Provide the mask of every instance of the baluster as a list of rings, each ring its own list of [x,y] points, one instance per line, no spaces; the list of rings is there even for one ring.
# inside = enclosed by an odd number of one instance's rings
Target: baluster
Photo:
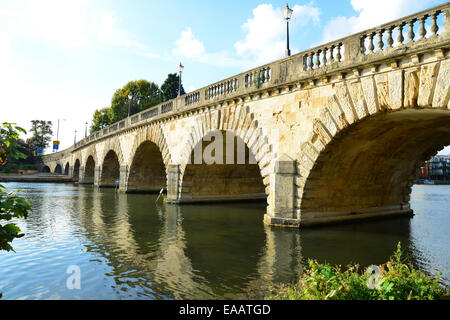
[[[438,12],[436,13],[435,13],[431,16],[432,20],[431,32],[432,32],[434,36],[436,36],[439,29],[439,28],[436,21],[437,17],[437,15],[440,13]]]
[[[414,37],[416,36],[414,33],[414,22],[416,22],[416,19],[412,19],[409,23],[408,21],[409,29],[408,36],[409,40],[413,42],[414,41]]]
[[[339,43],[337,46],[337,53],[336,57],[338,62],[340,62],[342,57],[341,54],[340,50],[342,45],[342,43]]]
[[[323,66],[326,66],[327,64],[327,57],[326,57],[328,49],[326,46],[323,50]]]
[[[333,54],[335,47],[335,45],[332,45],[330,48],[330,63],[333,63],[334,62],[334,58]]]
[[[387,30],[388,35],[387,42],[389,48],[392,48],[393,44],[392,32],[394,27],[389,27]]]
[[[371,33],[369,36],[369,44],[368,48],[371,54],[372,52],[373,54],[374,47],[373,40],[373,36],[374,38],[375,33]]]
[[[398,35],[397,40],[399,44],[403,44],[404,39],[403,34],[403,29],[404,23],[400,23],[398,26]]]
[[[320,66],[320,54],[322,50],[319,49],[317,52],[316,57],[316,68],[319,68]]]
[[[364,35],[360,38],[360,51],[364,56],[366,51],[365,41],[367,37],[368,36]]]
[[[413,26],[415,21],[415,19],[412,20],[408,22],[409,28],[408,39],[409,37],[411,43],[412,41],[413,43],[415,35],[413,30]]]
[[[383,40],[382,38],[384,30],[382,29],[378,31],[378,47],[380,51],[382,51],[384,46]]]
[[[309,70],[313,70],[314,65],[313,61],[314,55],[316,53],[312,52],[311,51],[309,58],[310,56],[309,65]]]
[[[424,26],[426,18],[429,16],[425,15],[424,16],[420,18],[420,26],[419,33],[420,39],[424,39],[426,34],[426,30]]]
[[[303,56],[303,71],[306,71],[308,67],[307,66],[307,61],[308,55],[306,54],[304,55]]]

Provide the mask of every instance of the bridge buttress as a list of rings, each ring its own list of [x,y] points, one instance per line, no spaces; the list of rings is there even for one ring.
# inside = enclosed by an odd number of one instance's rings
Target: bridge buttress
[[[166,201],[170,203],[172,203],[177,202],[178,198],[179,191],[180,169],[180,165],[176,164],[170,164],[168,167],[167,188],[167,197]]]
[[[128,187],[128,166],[126,165],[122,165],[121,167],[120,165],[119,182],[119,191],[124,192],[126,192]]]
[[[80,166],[79,169],[79,177],[78,182],[79,184],[83,184],[84,182],[84,175],[85,177],[84,172],[85,168],[84,166]]]
[[[101,170],[102,170],[101,166],[96,166],[94,170],[94,186],[96,186],[96,187],[100,186],[101,178]]]
[[[264,222],[269,225],[289,227],[299,227],[300,221],[296,215],[294,204],[295,188],[294,184],[296,171],[295,161],[283,153],[275,163],[274,171],[270,175],[269,197],[268,202],[267,212],[264,216]]]

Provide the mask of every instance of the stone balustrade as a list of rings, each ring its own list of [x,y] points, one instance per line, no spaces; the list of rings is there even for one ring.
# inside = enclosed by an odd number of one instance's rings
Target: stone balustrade
[[[239,88],[239,82],[237,78],[232,78],[234,79],[229,79],[219,83],[214,84],[209,87],[205,90],[205,99],[208,100],[223,96],[237,91]]]
[[[398,20],[393,22],[388,23],[372,29],[364,31],[360,36],[361,49],[361,53],[366,55],[372,53],[403,45],[408,42],[424,40],[428,37],[434,37],[438,36],[438,32],[442,27],[438,27],[438,17],[444,15],[444,10],[440,7],[420,12]]]

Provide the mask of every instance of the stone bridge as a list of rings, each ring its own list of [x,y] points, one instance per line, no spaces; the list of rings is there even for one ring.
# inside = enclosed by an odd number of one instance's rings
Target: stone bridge
[[[69,174],[76,181],[110,188],[119,179],[119,190],[126,192],[155,192],[167,188],[167,203],[239,200],[267,198],[267,210],[264,219],[267,224],[285,226],[304,226],[355,219],[412,213],[409,203],[414,176],[421,164],[450,142],[450,58],[450,3],[441,5],[348,37],[331,42],[234,76],[148,109],[94,133],[65,150],[42,157],[47,170]],[[219,135],[227,136],[223,154],[215,151],[216,162],[196,162],[195,153],[216,147]]]

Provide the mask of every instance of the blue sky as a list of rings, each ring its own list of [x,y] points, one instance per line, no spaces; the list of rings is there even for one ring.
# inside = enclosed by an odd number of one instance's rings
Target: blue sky
[[[55,136],[57,119],[67,119],[60,122],[59,138],[63,149],[73,144],[75,129],[78,139],[84,137],[85,121],[90,122],[95,109],[109,106],[113,92],[131,80],[145,79],[161,85],[168,73],[175,73],[180,60],[184,64],[183,85],[188,92],[245,70],[283,57],[285,46],[285,23],[280,11],[287,5],[285,1],[197,1],[80,0],[76,1],[52,0],[0,0],[0,55],[1,121],[16,122],[28,130],[32,119],[53,120]],[[442,3],[434,0],[316,0],[289,2],[294,11],[290,24],[290,40],[293,53]],[[450,147],[444,153],[450,153]]]

